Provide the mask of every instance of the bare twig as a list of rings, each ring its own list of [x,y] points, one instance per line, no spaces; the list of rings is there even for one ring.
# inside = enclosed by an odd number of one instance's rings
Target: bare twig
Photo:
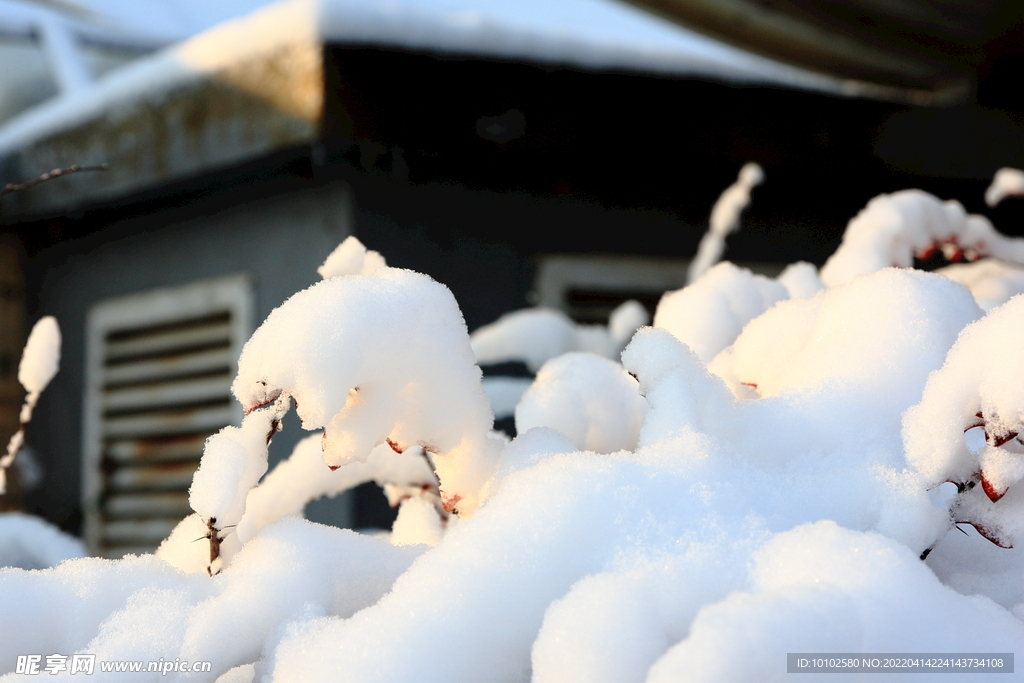
[[[7,477],[7,471],[14,462],[24,443],[25,429],[29,420],[23,418],[19,421],[19,429],[11,438],[8,444],[6,453],[0,456],[0,496],[7,493],[6,481]],[[27,402],[29,416],[31,416],[31,411],[35,404],[35,400],[31,400],[31,405]],[[23,406],[22,410],[23,416],[27,408]],[[38,398],[38,394],[33,397],[33,399]]]
[[[212,576],[220,572],[220,568],[214,568],[216,562],[220,557],[220,548],[222,539],[219,535],[220,531],[216,526],[216,518],[211,517],[207,522],[207,526],[208,532],[206,538],[208,538],[210,545],[209,564],[207,568],[208,575]]]
[[[81,166],[76,164],[64,169],[59,168],[53,169],[31,180],[18,184],[9,183],[0,190],[0,196],[30,188],[36,185],[49,180],[66,175],[79,172],[104,171],[110,169],[107,163],[103,163],[95,166]]]
[[[434,506],[441,520],[442,528],[447,527],[450,520],[450,512],[446,509],[440,494],[440,481],[433,461],[430,456],[433,451],[423,446],[421,453],[429,468],[436,484],[436,500],[434,500]]]

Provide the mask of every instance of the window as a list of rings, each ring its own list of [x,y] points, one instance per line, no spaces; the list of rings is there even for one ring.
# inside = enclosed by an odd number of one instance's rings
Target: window
[[[685,286],[688,261],[639,257],[590,255],[547,255],[540,258],[535,284],[536,304],[564,311],[577,322],[606,325],[609,315],[615,307],[629,299],[636,299],[646,306],[652,315],[663,292]]]
[[[92,553],[115,558],[130,552],[151,552],[184,516],[189,515],[188,490],[207,437],[227,424],[239,424],[242,409],[229,393],[241,348],[253,330],[253,286],[247,275],[237,275],[171,289],[163,289],[106,300],[91,309],[86,320],[86,378],[83,415],[83,497],[86,541]]]
[[[578,322],[592,324],[607,324],[609,314],[620,304],[630,299],[635,299],[644,305],[652,316],[663,293],[685,287],[689,260],[636,256],[590,255],[571,255],[546,255],[539,258],[534,291],[536,305],[562,310]],[[737,261],[737,265],[769,277],[776,277],[782,270],[783,265],[775,263]]]

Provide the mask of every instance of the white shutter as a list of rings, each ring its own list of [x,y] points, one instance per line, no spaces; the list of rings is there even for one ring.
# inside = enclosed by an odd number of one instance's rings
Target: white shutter
[[[579,323],[606,324],[609,315],[616,306],[630,299],[637,299],[653,312],[662,293],[685,286],[688,261],[636,256],[554,254],[539,257],[533,295],[536,305],[562,310]]]
[[[85,537],[91,552],[115,558],[129,552],[151,552],[190,511],[187,493],[206,438],[224,426],[241,422],[241,408],[229,393],[239,354],[253,327],[253,286],[248,276],[238,275],[171,289],[163,289],[102,301],[88,313],[86,339],[86,380],[83,412],[83,502],[85,513]]]

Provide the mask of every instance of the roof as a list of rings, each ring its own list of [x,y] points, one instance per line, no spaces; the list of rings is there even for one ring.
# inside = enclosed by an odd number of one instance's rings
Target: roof
[[[108,73],[86,87],[76,88],[26,111],[0,126],[0,155],[8,180],[17,180],[57,166],[112,161],[111,150],[122,156],[123,177],[112,171],[101,180],[67,178],[58,189],[41,187],[33,193],[40,210],[68,205],[76,187],[90,186],[90,200],[122,194],[130,189],[253,158],[279,147],[314,141],[323,100],[320,49],[324,43],[351,44],[565,66],[590,70],[609,70],[807,89],[836,94],[862,94],[862,84],[819,75],[746,53],[614,0],[386,0],[284,0],[234,19]],[[188,130],[198,105],[213,98],[226,101],[216,122],[205,121],[203,130]]]
[[[968,95],[977,80],[984,79],[996,61],[1019,54],[1024,31],[1024,5],[1017,0],[778,0],[630,0],[634,4],[710,35],[791,64],[802,65],[840,77],[869,81],[894,91],[893,96],[933,104],[952,104]]]

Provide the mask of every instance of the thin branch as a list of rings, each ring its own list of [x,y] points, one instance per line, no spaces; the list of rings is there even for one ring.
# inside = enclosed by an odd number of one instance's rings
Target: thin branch
[[[219,530],[216,526],[216,518],[212,517],[207,522],[207,526],[208,532],[206,538],[209,538],[209,547],[210,551],[209,558],[209,563],[207,569],[208,575],[212,576],[219,573],[220,569],[213,570],[216,562],[220,557],[220,548],[222,540],[219,535]]]
[[[69,174],[80,172],[106,171],[110,168],[106,162],[96,166],[80,166],[76,164],[64,169],[59,168],[53,169],[31,180],[18,184],[9,183],[0,190],[0,196],[27,189],[46,181]]]

